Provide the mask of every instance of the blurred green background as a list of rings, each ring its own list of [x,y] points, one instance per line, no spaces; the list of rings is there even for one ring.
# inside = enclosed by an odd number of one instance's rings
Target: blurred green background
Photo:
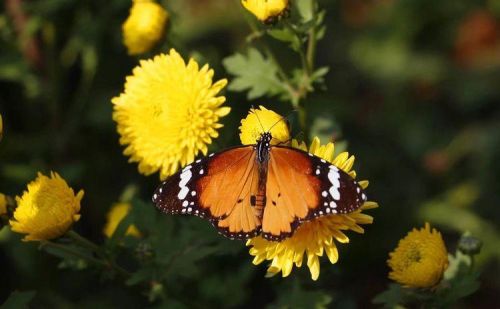
[[[500,0],[466,0],[444,1],[418,0],[326,0],[319,3],[326,11],[327,33],[318,46],[317,66],[330,66],[325,88],[308,97],[305,105],[311,134],[321,136],[323,142],[333,139],[343,143],[356,158],[355,168],[360,179],[370,179],[369,198],[380,203],[380,208],[367,212],[376,218],[363,235],[349,233],[351,244],[339,245],[340,261],[332,266],[323,258],[319,281],[311,282],[307,268],[295,269],[289,278],[264,278],[266,264],[254,267],[243,243],[223,239],[203,221],[196,218],[161,218],[179,228],[164,237],[165,247],[179,235],[202,237],[207,234],[222,244],[220,250],[193,261],[191,272],[178,269],[165,289],[175,301],[193,307],[319,307],[358,308],[371,306],[371,299],[388,285],[386,258],[407,231],[428,221],[442,231],[450,253],[461,233],[468,230],[485,242],[477,266],[482,270],[480,290],[458,307],[499,307],[500,277],[500,160]],[[146,177],[138,174],[136,165],[128,163],[119,144],[110,99],[122,92],[124,79],[138,62],[138,58],[128,56],[121,40],[121,24],[126,19],[131,2],[126,0],[97,1],[57,0],[4,0],[0,6],[0,112],[4,120],[4,137],[0,144],[0,192],[18,196],[38,172],[58,171],[75,190],[83,187],[82,218],[75,227],[78,232],[99,243],[103,243],[102,229],[107,211],[128,185],[136,185],[141,199],[147,202],[158,181],[157,175]],[[0,304],[14,290],[37,290],[32,304],[36,307],[135,307],[151,305],[140,287],[128,287],[119,280],[106,278],[95,271],[77,271],[58,268],[59,260],[38,250],[36,243],[21,243],[20,238],[4,228],[0,234]],[[172,15],[164,44],[140,58],[146,58],[175,46],[185,57],[192,56],[215,69],[216,79],[232,77],[221,64],[224,58],[248,48],[245,38],[251,31],[243,17],[245,13],[237,0],[170,0],[160,2]],[[264,105],[285,115],[293,108],[274,97],[249,101],[244,94],[226,91],[227,104],[232,107],[232,113],[221,121],[225,126],[212,148],[216,150],[239,143],[238,127],[251,105]],[[296,67],[299,62],[296,55],[279,42],[268,40],[284,68]],[[152,204],[146,202],[142,205],[150,211]]]

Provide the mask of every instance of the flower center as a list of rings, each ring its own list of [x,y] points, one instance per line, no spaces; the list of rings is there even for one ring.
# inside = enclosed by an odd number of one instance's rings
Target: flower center
[[[419,264],[422,259],[422,256],[420,251],[418,247],[416,246],[412,247],[411,247],[406,254],[406,257],[404,265],[405,268],[408,268],[415,264]]]

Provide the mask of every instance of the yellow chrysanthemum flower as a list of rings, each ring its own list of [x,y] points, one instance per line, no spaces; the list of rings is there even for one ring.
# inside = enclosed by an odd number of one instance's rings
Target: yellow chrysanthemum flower
[[[107,237],[111,237],[114,233],[120,222],[126,217],[130,210],[131,206],[129,203],[118,203],[113,205],[107,215],[107,221],[105,226],[103,232]],[[126,231],[126,235],[135,237],[139,237],[142,235],[139,231],[134,225],[130,225]]]
[[[282,15],[288,8],[289,0],[242,0],[242,5],[250,12],[257,17],[260,21],[265,22],[271,22],[274,18]]]
[[[123,25],[123,35],[124,43],[127,48],[130,55],[140,54],[148,51],[160,40],[163,35],[166,23],[168,19],[168,13],[162,6],[151,0],[134,0],[129,16]]]
[[[223,126],[217,121],[230,112],[230,107],[220,107],[225,101],[225,96],[216,96],[227,83],[226,79],[212,83],[214,72],[206,65],[199,69],[198,63],[192,59],[186,64],[180,55],[173,48],[169,54],[162,54],[155,57],[151,60],[141,61],[139,66],[133,70],[133,75],[126,78],[125,91],[118,97],[111,99],[114,106],[113,118],[116,122],[121,144],[127,146],[123,154],[131,156],[130,161],[139,162],[139,171],[143,174],[148,175],[160,171],[160,178],[164,178],[175,173],[179,167],[191,163],[200,151],[206,156],[207,147],[218,134],[217,130]]]
[[[241,121],[240,132],[240,141],[245,145],[255,144],[262,132],[268,132],[269,130],[273,138],[270,144],[275,145],[281,143],[286,143],[290,141],[290,134],[288,124],[283,117],[273,111],[269,110],[262,106],[257,109],[251,109],[247,117]]]
[[[7,199],[5,195],[1,193],[0,194],[0,216],[5,215],[7,212]]]
[[[65,180],[56,173],[52,172],[50,177],[45,176],[39,172],[37,179],[28,184],[27,189],[21,197],[16,197],[17,207],[10,222],[13,231],[20,233],[27,234],[23,240],[28,241],[46,240],[56,238],[66,233],[73,223],[79,220],[80,202],[84,194],[83,189],[75,196],[73,189],[68,186]]]
[[[439,283],[448,265],[448,259],[446,247],[440,233],[435,229],[431,229],[429,223],[425,223],[425,227],[419,230],[414,228],[407,236],[400,240],[396,249],[389,254],[388,264],[392,270],[389,275],[389,278],[401,284],[406,287],[417,288],[429,288],[433,287]]]
[[[341,231],[350,230],[360,233],[365,232],[359,224],[369,224],[373,223],[373,218],[362,211],[378,207],[377,203],[369,201],[364,203],[362,207],[353,213],[324,216],[302,224],[292,236],[281,242],[268,241],[259,236],[247,241],[247,246],[251,246],[249,253],[254,257],[253,264],[257,265],[267,260],[272,262],[267,271],[269,277],[282,271],[282,276],[287,277],[291,272],[294,265],[301,268],[305,254],[307,257],[307,262],[313,281],[318,279],[320,271],[319,257],[325,252],[332,264],[336,263],[338,259],[338,253],[335,240],[341,243],[347,243],[350,239]],[[354,157],[344,152],[334,158],[334,143],[320,145],[319,138],[315,137],[309,148],[303,143],[292,140],[291,146],[311,153],[330,162],[347,173],[352,177],[356,177],[355,171],[351,170],[354,162]],[[254,122],[254,127],[241,125],[241,135],[245,136],[251,130],[263,130]],[[259,118],[267,116],[273,117],[274,112],[266,110],[259,113]],[[360,185],[365,189],[368,185],[368,181],[360,181]],[[282,135],[282,140],[286,140],[290,137]]]

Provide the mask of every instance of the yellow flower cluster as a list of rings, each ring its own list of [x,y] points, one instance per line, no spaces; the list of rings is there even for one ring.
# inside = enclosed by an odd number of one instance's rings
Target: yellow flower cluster
[[[84,193],[82,189],[77,195],[57,173],[52,172],[50,178],[40,173],[33,182],[29,183],[27,189],[21,197],[16,197],[17,207],[10,222],[13,231],[25,234],[24,241],[33,241],[51,239],[59,237],[66,233],[73,223],[79,220],[80,202]]]
[[[134,0],[129,16],[123,25],[123,35],[124,43],[127,48],[130,55],[140,54],[148,51],[160,40],[163,35],[166,23],[168,19],[168,13],[161,5],[151,0]]]
[[[400,240],[396,249],[390,253],[388,264],[392,270],[389,275],[390,278],[406,287],[419,288],[431,288],[439,283],[448,265],[448,259],[446,247],[440,233],[435,229],[431,229],[428,222],[421,230],[413,229],[407,236]]]
[[[254,258],[253,263],[256,265],[266,261],[272,261],[267,271],[269,276],[282,272],[282,277],[286,277],[292,272],[293,265],[301,268],[305,254],[312,279],[317,281],[320,271],[320,264],[319,259],[325,252],[332,265],[338,261],[338,252],[335,242],[345,243],[349,242],[349,238],[342,231],[350,230],[360,233],[365,232],[359,224],[371,224],[374,218],[363,213],[363,211],[378,207],[377,203],[369,201],[355,212],[343,215],[328,215],[302,224],[297,230],[293,236],[281,242],[268,241],[259,236],[247,241],[247,246],[251,246],[249,252]],[[267,131],[272,125],[281,120],[282,125],[276,125],[270,130],[273,137],[279,137],[279,142],[286,142],[290,138],[288,128],[284,123],[283,118],[272,111],[260,108],[262,110],[253,110],[246,119],[242,120],[241,132],[240,136],[243,143],[251,141],[246,139],[248,136],[253,137],[256,130],[259,134]],[[334,143],[320,145],[319,139],[315,137],[308,150],[305,143],[299,143],[294,139],[291,144],[292,147],[308,151],[340,168],[354,178],[356,177],[355,171],[351,170],[354,162],[354,157],[345,152],[334,157]],[[368,181],[361,181],[360,185],[365,189],[368,185]]]
[[[242,0],[242,5],[250,12],[258,18],[261,22],[269,22],[276,17],[278,17],[284,13],[288,9],[289,1],[287,0]]]
[[[120,143],[127,146],[124,153],[132,157],[129,161],[138,162],[140,173],[147,175],[160,171],[160,178],[164,178],[175,173],[179,167],[191,163],[199,152],[207,154],[207,145],[211,143],[213,138],[219,137],[217,130],[223,126],[218,123],[219,119],[229,113],[230,108],[221,106],[225,101],[225,97],[216,95],[227,85],[227,79],[222,79],[213,84],[212,80],[214,73],[206,64],[200,69],[197,62],[192,59],[186,64],[183,59],[173,48],[169,54],[162,54],[155,57],[151,60],[142,61],[133,71],[133,75],[127,77],[124,92],[118,97],[111,99],[114,106],[113,118],[117,123],[117,128],[120,135]]]
[[[113,205],[107,215],[107,222],[103,230],[103,232],[107,237],[111,237],[114,233],[119,224],[127,215],[131,209],[131,205],[128,203],[118,203]],[[141,234],[137,228],[133,225],[132,225],[127,228],[126,235],[136,237],[140,237]]]

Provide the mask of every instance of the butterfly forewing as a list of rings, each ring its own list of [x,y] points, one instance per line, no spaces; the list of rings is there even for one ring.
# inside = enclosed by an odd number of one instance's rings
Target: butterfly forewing
[[[167,214],[192,214],[203,218],[206,217],[210,218],[210,213],[205,209],[200,207],[198,200],[199,192],[196,185],[200,179],[204,177],[207,169],[208,160],[204,158],[184,167],[182,170],[170,177],[159,186],[153,195],[152,201],[158,209]]]
[[[251,196],[257,194],[258,175],[255,160],[255,154],[252,146],[247,146],[230,149],[207,157],[187,166],[183,170],[172,176],[157,189],[153,196],[153,201],[161,211],[172,214],[190,214],[206,218],[211,221],[220,233],[230,238],[237,239],[247,239],[256,235],[260,232],[260,216],[256,213],[256,209],[250,205]]]

